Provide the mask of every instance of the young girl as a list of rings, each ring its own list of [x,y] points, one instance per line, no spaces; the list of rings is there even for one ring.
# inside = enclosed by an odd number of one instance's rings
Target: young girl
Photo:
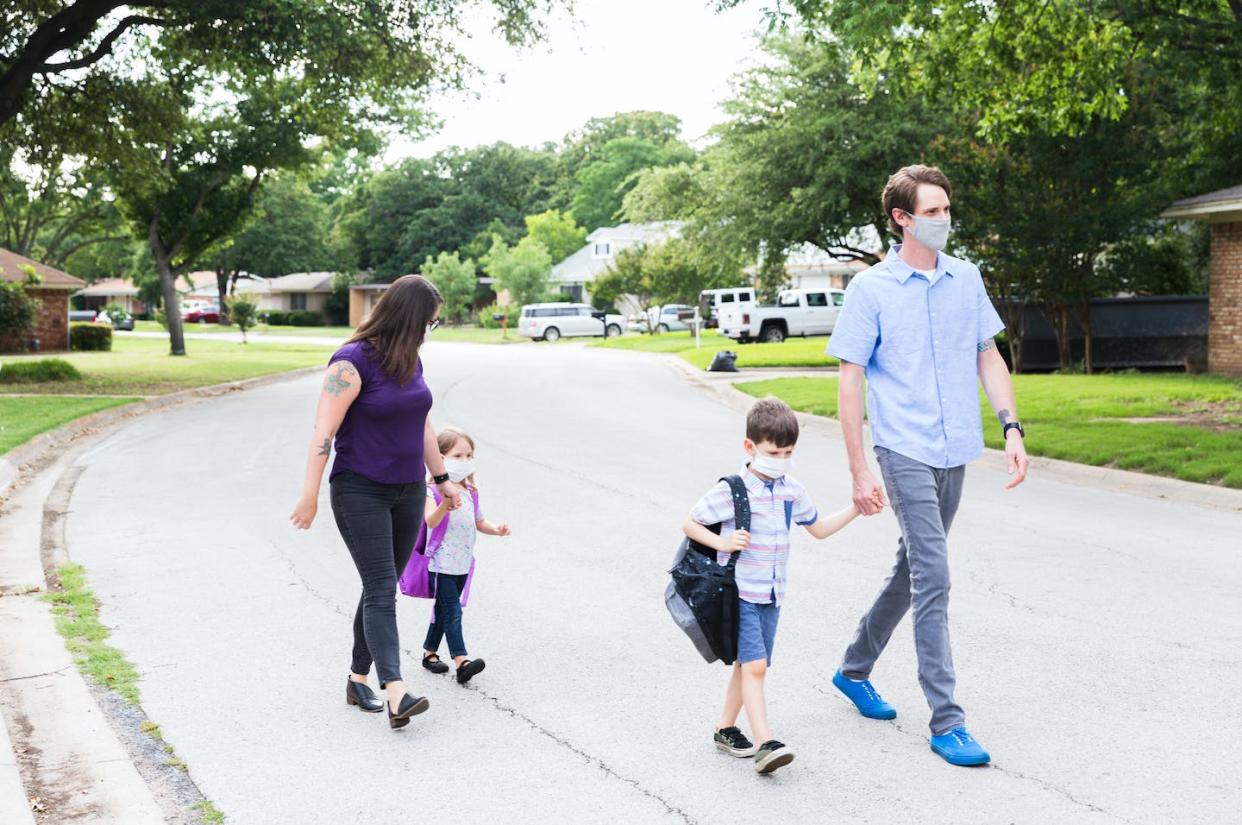
[[[428,571],[432,576],[436,594],[433,621],[430,625],[424,646],[423,667],[440,675],[449,669],[437,654],[442,638],[447,636],[450,654],[457,668],[456,677],[459,684],[464,684],[485,668],[484,659],[468,659],[462,632],[462,598],[473,568],[473,551],[477,533],[498,536],[509,536],[511,532],[507,524],[494,525],[485,519],[478,503],[478,490],[475,484],[474,443],[470,436],[460,429],[449,427],[438,434],[437,443],[452,484],[459,493],[460,506],[456,509],[433,488],[428,488],[426,507],[427,531],[432,532],[447,518],[448,526],[438,547],[429,547]]]

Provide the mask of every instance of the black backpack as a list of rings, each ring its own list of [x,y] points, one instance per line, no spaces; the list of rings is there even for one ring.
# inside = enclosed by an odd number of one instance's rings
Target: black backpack
[[[738,592],[735,579],[735,568],[739,554],[732,552],[726,565],[717,564],[717,552],[687,538],[681,542],[670,571],[672,580],[666,588],[665,601],[669,613],[708,663],[718,660],[730,665],[736,660],[738,625]],[[734,475],[721,479],[729,484],[733,498],[736,529],[749,531],[751,517],[748,492],[740,476]],[[717,524],[707,527],[718,535],[722,525]]]

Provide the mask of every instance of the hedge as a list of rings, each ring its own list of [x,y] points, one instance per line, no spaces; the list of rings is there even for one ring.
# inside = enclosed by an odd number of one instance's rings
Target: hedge
[[[78,380],[83,376],[73,365],[63,359],[41,359],[32,361],[11,362],[0,366],[0,383],[35,383]]]
[[[71,350],[78,351],[111,351],[112,345],[113,330],[110,324],[80,323],[70,324],[70,338]]]

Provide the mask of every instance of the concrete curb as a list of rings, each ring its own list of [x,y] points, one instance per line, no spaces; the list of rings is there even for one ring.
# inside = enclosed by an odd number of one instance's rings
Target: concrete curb
[[[1113,468],[1100,467],[1044,457],[1031,456],[1031,472],[1069,484],[1091,487],[1152,499],[1174,501],[1229,512],[1242,512],[1242,490],[1220,487]],[[748,409],[755,398],[735,388],[734,381],[718,381],[705,378],[696,368],[674,355],[664,355],[668,364],[698,386],[715,396],[723,403],[740,412]],[[835,419],[798,412],[799,420],[836,439],[842,438],[839,422]],[[985,466],[1005,473],[1007,466],[1005,452],[988,448],[980,460]],[[741,380],[762,380],[763,376],[747,376]]]
[[[0,457],[0,504],[14,492],[15,488],[47,464],[61,450],[80,439],[146,414],[206,399],[301,377],[321,371],[324,366],[314,366],[291,371],[191,389],[116,407],[77,419],[49,432],[43,433]]]

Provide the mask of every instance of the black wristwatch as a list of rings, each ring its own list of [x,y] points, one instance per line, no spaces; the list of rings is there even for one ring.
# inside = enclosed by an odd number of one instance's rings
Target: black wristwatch
[[[1022,438],[1025,439],[1025,431],[1021,423],[1015,421],[1004,424],[1002,434],[1003,439],[1007,439],[1007,434],[1010,429],[1016,429]]]
[[[433,476],[432,480],[435,485],[439,485],[449,481],[450,480],[450,476],[447,472],[442,474]]]

